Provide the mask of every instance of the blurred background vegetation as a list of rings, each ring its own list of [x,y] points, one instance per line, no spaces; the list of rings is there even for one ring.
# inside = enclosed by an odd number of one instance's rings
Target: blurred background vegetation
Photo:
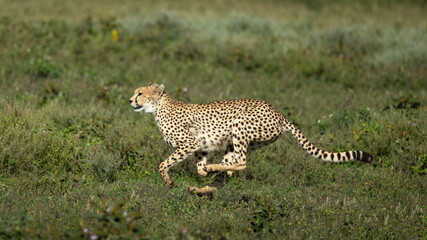
[[[376,1],[299,1],[295,0],[283,1],[193,1],[110,1],[27,1],[0,0],[0,238],[91,238],[106,239],[131,238],[228,239],[285,238],[386,238],[408,239],[426,238],[427,95],[427,23],[425,1],[380,0]],[[223,99],[244,98],[262,99],[268,101],[299,127],[319,147],[332,151],[359,149],[372,153],[377,159],[372,165],[358,163],[334,164],[321,162],[308,156],[291,137],[285,136],[273,144],[250,153],[247,170],[236,174],[226,186],[209,196],[200,197],[186,192],[188,186],[203,186],[212,180],[197,175],[193,157],[173,168],[170,173],[177,186],[171,189],[165,187],[157,171],[158,165],[173,151],[163,143],[152,116],[134,113],[127,101],[135,88],[152,83],[165,83],[167,93],[180,100],[202,103]],[[210,162],[220,161],[220,154],[210,154]]]

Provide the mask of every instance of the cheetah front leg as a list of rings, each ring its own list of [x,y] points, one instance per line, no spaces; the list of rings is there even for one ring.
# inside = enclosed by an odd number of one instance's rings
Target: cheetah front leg
[[[173,184],[173,182],[168,173],[169,168],[180,162],[184,160],[193,153],[198,150],[199,146],[199,144],[196,140],[192,142],[186,144],[186,145],[178,147],[173,154],[169,156],[166,160],[161,163],[159,167],[159,172],[163,180],[167,186],[171,187]]]

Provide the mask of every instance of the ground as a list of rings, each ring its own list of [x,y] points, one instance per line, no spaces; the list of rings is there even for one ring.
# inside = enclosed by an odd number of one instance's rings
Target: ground
[[[387,238],[409,239],[426,238],[426,230],[427,95],[427,39],[425,5],[423,1],[392,1],[361,2],[328,0],[319,5],[308,1],[214,1],[206,3],[188,0],[183,5],[170,1],[126,1],[119,4],[114,1],[0,1],[0,227],[0,238],[79,238],[102,237],[189,238],[272,239],[285,236],[289,238]],[[198,176],[195,159],[184,162],[169,172],[177,187],[166,188],[156,168],[172,151],[163,141],[152,116],[134,113],[127,100],[135,88],[152,83],[164,84],[169,94],[175,98],[196,103],[206,103],[218,100],[244,98],[264,100],[270,103],[298,127],[317,146],[329,151],[365,150],[375,156],[374,164],[353,163],[335,164],[322,162],[311,157],[287,134],[268,146],[248,154],[247,169],[234,175],[227,185],[210,195],[201,197],[187,192],[189,186],[204,186],[215,178]],[[208,157],[213,162],[221,161],[220,154]]]

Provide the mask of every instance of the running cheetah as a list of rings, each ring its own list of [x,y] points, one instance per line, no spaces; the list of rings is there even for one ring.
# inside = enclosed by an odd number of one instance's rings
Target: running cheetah
[[[370,163],[374,160],[370,154],[359,150],[344,152],[327,152],[316,147],[290,122],[284,116],[265,101],[243,99],[219,101],[207,104],[193,104],[175,100],[164,92],[164,85],[154,85],[137,88],[129,101],[136,112],[144,111],[154,115],[156,122],[165,142],[171,147],[176,148],[173,154],[160,164],[159,172],[166,185],[172,186],[173,182],[168,173],[169,168],[182,161],[194,154],[198,160],[197,167],[198,173],[205,176],[209,173],[218,172],[215,180],[209,185],[202,188],[190,187],[190,191],[203,194],[211,192],[224,185],[231,176],[233,171],[239,171],[246,168],[246,156],[248,151],[273,142],[284,132],[289,131],[307,153],[324,161],[343,162],[357,160]],[[220,164],[207,164],[207,152],[226,149],[225,156]]]

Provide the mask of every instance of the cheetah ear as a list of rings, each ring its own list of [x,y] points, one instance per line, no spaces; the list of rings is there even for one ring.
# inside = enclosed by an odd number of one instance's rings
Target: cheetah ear
[[[164,91],[164,86],[162,83],[160,86],[157,84],[152,84],[153,87],[156,87],[156,90],[159,95],[159,96],[163,95]]]

